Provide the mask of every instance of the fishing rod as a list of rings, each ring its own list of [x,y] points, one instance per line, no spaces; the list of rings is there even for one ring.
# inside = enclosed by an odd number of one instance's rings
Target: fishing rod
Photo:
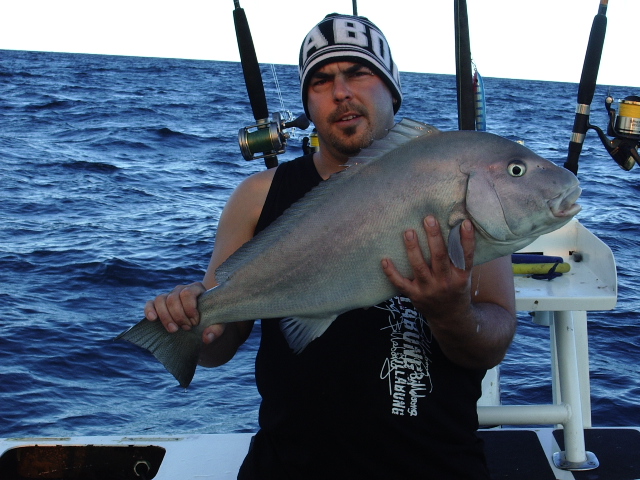
[[[459,130],[476,130],[476,115],[474,101],[474,82],[471,71],[471,58],[469,28],[466,0],[454,0],[455,39],[456,73],[457,93],[458,115],[458,126]]]
[[[607,22],[606,13],[609,0],[600,0],[599,10],[593,21],[583,67],[578,93],[578,101],[572,134],[569,146],[567,160],[563,166],[577,175],[579,158],[587,131],[591,129],[595,130],[606,150],[618,165],[625,170],[631,170],[636,163],[640,163],[640,157],[637,150],[640,145],[640,96],[629,96],[619,101],[619,110],[618,114],[613,106],[615,99],[609,94],[605,100],[605,104],[609,117],[609,121],[606,135],[602,129],[589,123],[590,109],[595,91],[597,78],[605,37]],[[613,139],[607,138],[609,134]]]
[[[233,15],[237,40],[245,82],[252,110],[256,124],[239,129],[238,140],[243,157],[247,160],[264,158],[266,168],[272,168],[278,165],[277,155],[284,153],[289,135],[287,129],[294,128],[307,129],[310,123],[304,114],[291,121],[284,121],[280,113],[275,113],[270,121],[265,91],[252,37],[245,11],[240,7],[239,0],[234,0],[234,8]]]
[[[600,0],[599,12],[594,18],[589,39],[578,90],[578,100],[574,122],[573,131],[569,145],[568,157],[564,167],[577,175],[578,169],[578,162],[582,149],[585,136],[589,126],[590,107],[595,91],[597,78],[605,37],[607,23],[606,12],[608,0]]]

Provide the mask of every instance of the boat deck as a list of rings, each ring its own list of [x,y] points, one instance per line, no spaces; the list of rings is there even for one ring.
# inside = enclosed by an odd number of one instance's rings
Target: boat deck
[[[155,437],[98,437],[6,439],[0,441],[0,476],[3,480],[56,479],[130,480],[192,480],[205,478],[213,480],[234,479],[249,445],[251,434],[206,435]],[[488,463],[494,480],[640,480],[640,428],[593,428],[585,430],[586,448],[597,456],[600,464],[596,469],[578,472],[557,469],[551,460],[553,453],[563,449],[563,432],[554,428],[524,429],[505,428],[501,429],[481,430],[479,434],[485,443]]]
[[[593,452],[599,461],[599,466],[592,470],[573,472],[558,469],[553,465],[552,458],[553,453],[564,449],[563,430],[547,428],[542,429],[505,429],[480,431],[479,435],[484,440],[487,459],[493,480],[505,480],[509,479],[528,480],[640,480],[640,458],[636,452],[640,452],[640,430],[633,428],[597,428],[585,429],[585,442],[587,451]]]

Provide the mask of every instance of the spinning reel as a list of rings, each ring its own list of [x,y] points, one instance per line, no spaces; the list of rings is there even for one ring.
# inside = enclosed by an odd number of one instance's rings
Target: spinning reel
[[[606,150],[620,167],[627,171],[631,170],[636,163],[640,163],[640,157],[638,153],[638,148],[640,145],[640,97],[636,96],[629,96],[619,101],[618,110],[617,114],[614,106],[615,100],[612,96],[608,96],[605,100],[605,104],[610,120],[607,128],[607,136],[599,127],[592,125],[588,126],[596,131]],[[612,140],[606,136],[613,137]]]

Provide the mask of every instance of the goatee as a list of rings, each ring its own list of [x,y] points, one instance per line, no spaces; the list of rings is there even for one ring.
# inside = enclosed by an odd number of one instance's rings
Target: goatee
[[[358,126],[353,126],[347,127],[340,130],[340,134],[329,133],[328,140],[335,149],[342,154],[348,156],[353,156],[360,152],[360,150],[369,146],[374,140],[370,124],[366,130],[358,136]],[[354,112],[358,115],[368,119],[368,109],[363,106],[352,106],[348,104],[341,104],[337,110],[330,115],[328,119],[330,123],[338,122],[342,116],[348,112]]]

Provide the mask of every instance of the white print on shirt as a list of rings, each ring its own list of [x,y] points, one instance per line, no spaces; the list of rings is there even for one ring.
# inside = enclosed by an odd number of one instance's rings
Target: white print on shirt
[[[433,387],[429,372],[432,335],[425,319],[414,309],[408,298],[402,297],[395,297],[375,307],[389,311],[389,325],[382,328],[390,332],[390,356],[384,360],[380,375],[380,379],[388,381],[391,404],[391,413],[395,415],[418,416],[419,399],[424,397],[431,392]]]

